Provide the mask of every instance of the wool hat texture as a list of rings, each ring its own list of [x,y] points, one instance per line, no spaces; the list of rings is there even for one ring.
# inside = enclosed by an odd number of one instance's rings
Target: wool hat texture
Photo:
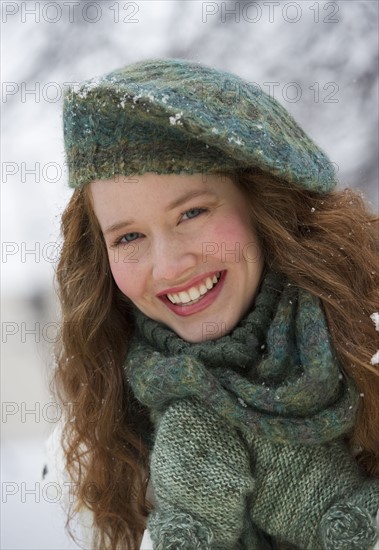
[[[135,63],[100,77],[85,81],[76,88],[69,89],[65,96],[63,117],[65,147],[71,187],[80,187],[96,179],[109,179],[116,175],[130,176],[147,172],[185,174],[233,171],[238,169],[255,168],[279,177],[298,187],[320,193],[331,191],[336,185],[334,166],[325,154],[306,134],[282,105],[255,85],[234,74],[183,59],[152,59]]]

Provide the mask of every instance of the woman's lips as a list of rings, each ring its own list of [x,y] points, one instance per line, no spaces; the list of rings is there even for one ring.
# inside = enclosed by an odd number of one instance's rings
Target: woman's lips
[[[180,316],[188,316],[199,312],[210,306],[214,302],[221,291],[224,284],[225,279],[226,275],[226,269],[225,271],[221,271],[221,275],[216,285],[204,295],[204,297],[195,303],[191,305],[179,304],[174,304],[169,300],[167,296],[162,296],[160,297],[167,307],[176,314]]]
[[[212,279],[216,274],[220,272],[221,271],[215,271],[207,273],[198,275],[192,280],[184,286],[171,288],[165,290],[158,293],[156,297],[162,297],[166,295],[167,294],[177,294],[182,291],[187,291],[192,287],[196,286],[200,283],[202,283],[205,279],[209,277]]]

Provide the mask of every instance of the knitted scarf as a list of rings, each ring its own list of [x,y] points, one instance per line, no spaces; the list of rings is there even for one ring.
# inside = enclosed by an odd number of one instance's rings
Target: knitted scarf
[[[200,398],[208,406],[238,428],[264,436],[276,442],[318,444],[332,440],[347,432],[353,425],[359,400],[352,384],[342,374],[332,348],[324,315],[318,298],[286,281],[283,276],[269,271],[264,278],[251,310],[231,333],[216,340],[210,340],[195,344],[186,342],[167,327],[149,318],[135,308],[136,332],[130,346],[126,367],[127,377],[138,400],[150,408],[153,416],[164,410],[174,400],[191,396]]]
[[[157,508],[149,515],[148,526],[156,550],[263,550],[276,548],[275,541],[287,542],[293,548],[305,550],[368,550],[376,540],[376,533],[373,520],[379,505],[379,483],[364,478],[340,438],[352,428],[359,398],[351,383],[342,375],[332,348],[323,312],[319,300],[309,293],[292,285],[279,274],[269,273],[264,277],[252,308],[231,333],[218,339],[192,344],[184,341],[170,329],[134,310],[136,329],[130,345],[125,370],[128,382],[138,400],[149,408],[156,429],[151,446],[150,470]]]

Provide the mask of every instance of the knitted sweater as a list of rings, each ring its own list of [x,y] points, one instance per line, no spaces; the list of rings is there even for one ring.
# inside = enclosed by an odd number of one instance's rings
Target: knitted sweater
[[[379,507],[379,485],[377,481],[364,478],[341,439],[353,425],[357,402],[356,393],[340,372],[328,338],[326,323],[318,300],[305,291],[288,286],[280,277],[270,273],[265,279],[253,309],[232,333],[214,342],[189,345],[167,328],[136,311],[136,332],[128,354],[125,373],[137,398],[150,408],[155,427],[151,458],[151,478],[157,505],[148,522],[155,550],[199,549],[262,550],[275,547],[276,541],[283,541],[292,547],[304,550],[367,550],[375,543],[376,533],[373,519]]]

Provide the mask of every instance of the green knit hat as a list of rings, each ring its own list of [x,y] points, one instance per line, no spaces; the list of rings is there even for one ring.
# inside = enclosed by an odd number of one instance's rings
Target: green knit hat
[[[182,59],[154,59],[136,63],[103,76],[83,82],[77,89],[71,89],[65,94],[64,109],[64,132],[70,187],[79,187],[95,179],[108,179],[118,174],[127,176],[146,172],[169,173],[187,173],[227,171],[243,168],[257,168],[280,177],[301,188],[322,193],[330,191],[336,184],[333,166],[327,157],[297,124],[289,113],[275,100],[253,85],[233,74]]]

